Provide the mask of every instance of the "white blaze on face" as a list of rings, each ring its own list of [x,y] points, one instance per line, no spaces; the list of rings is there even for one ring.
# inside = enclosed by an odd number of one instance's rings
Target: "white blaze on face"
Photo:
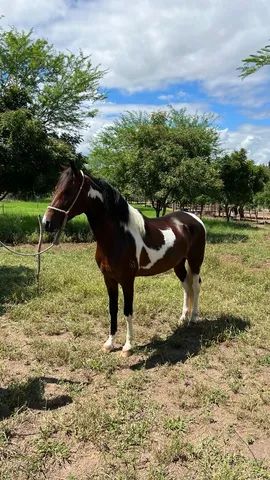
[[[99,198],[101,202],[104,202],[103,195],[99,191],[95,189],[91,186],[88,193],[88,197],[93,198],[91,199]]]
[[[129,221],[128,225],[124,225],[125,230],[129,232],[133,237],[135,241],[136,251],[136,256],[139,267],[145,269],[150,269],[158,260],[162,259],[170,247],[171,248],[173,246],[176,238],[174,233],[171,228],[164,230],[158,230],[163,234],[164,242],[159,249],[149,248],[151,247],[146,246],[143,240],[143,237],[145,233],[144,220],[141,214],[135,209],[129,205]],[[149,262],[146,266],[140,267],[140,258],[141,252],[143,248],[145,249],[149,258]]]

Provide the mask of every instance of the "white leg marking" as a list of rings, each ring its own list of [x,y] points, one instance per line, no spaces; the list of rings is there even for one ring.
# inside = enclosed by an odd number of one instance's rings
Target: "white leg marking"
[[[104,343],[103,347],[104,351],[109,352],[113,350],[114,350],[114,341],[115,335],[109,335],[109,336],[106,342]]]
[[[192,311],[191,320],[192,322],[196,322],[198,320],[199,314],[199,298],[200,288],[199,275],[197,274],[193,274],[193,280],[192,287],[194,300],[193,301],[193,307]]]
[[[182,283],[184,290],[183,308],[181,318],[180,316],[180,321],[184,324],[188,324],[189,322],[189,318],[191,313],[192,303],[192,293],[191,289],[190,280],[187,275],[186,279]]]
[[[127,325],[126,340],[125,344],[122,349],[122,350],[124,354],[128,354],[132,349],[133,331],[132,315],[128,315],[130,316],[126,317],[126,327]]]
[[[184,289],[184,294],[183,307],[182,314],[180,318],[180,322],[184,324],[188,324],[190,319],[192,309],[193,299],[192,279],[192,275],[188,262],[187,263],[187,274],[185,279],[182,283],[182,285]]]

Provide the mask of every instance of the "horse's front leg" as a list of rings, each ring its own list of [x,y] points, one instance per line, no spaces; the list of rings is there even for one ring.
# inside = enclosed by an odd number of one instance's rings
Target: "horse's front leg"
[[[118,302],[118,283],[114,280],[108,277],[104,276],[104,278],[108,293],[109,297],[109,302],[110,324],[110,331],[109,336],[107,340],[104,344],[103,349],[107,352],[111,352],[114,348],[114,340],[117,330],[117,324]]]
[[[126,324],[127,328],[126,337],[126,341],[122,349],[123,356],[129,356],[132,352],[133,330],[133,322],[132,318],[133,312],[133,308],[134,286],[134,278],[123,283],[122,284],[123,293],[124,299],[124,314],[126,318]]]

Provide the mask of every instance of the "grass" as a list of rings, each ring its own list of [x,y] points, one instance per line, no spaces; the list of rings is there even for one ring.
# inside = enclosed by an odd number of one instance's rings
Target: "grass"
[[[19,201],[9,200],[0,202],[0,222],[1,240],[5,243],[15,244],[24,243],[37,243],[39,235],[38,214],[42,217],[50,203],[50,199],[45,199],[41,201]],[[93,237],[92,233],[90,230],[88,222],[84,215],[80,215],[68,223],[65,230],[65,233],[62,237],[62,242],[87,242],[92,241]],[[45,234],[43,239],[46,241],[51,241],[52,235]]]
[[[0,202],[0,228],[1,236],[0,240],[5,243],[13,244],[28,243],[33,244],[38,242],[39,235],[38,214],[42,217],[47,208],[51,200],[50,198],[37,201],[7,200]],[[93,235],[90,229],[87,219],[85,215],[80,215],[68,223],[65,229],[65,233],[61,237],[61,242],[74,242],[78,243],[85,242],[91,242],[93,239]],[[142,203],[134,205],[141,210],[143,214],[150,217],[154,217],[155,213],[153,208],[148,206],[146,208]],[[51,241],[53,236],[48,234],[44,234],[44,241]]]
[[[136,480],[269,480],[270,455],[269,450],[270,408],[269,381],[270,352],[269,265],[269,228],[207,220],[208,242],[205,262],[202,271],[201,322],[186,328],[178,325],[183,295],[178,281],[172,272],[151,278],[137,278],[135,290],[135,334],[137,342],[134,355],[126,359],[117,351],[110,354],[103,353],[101,347],[108,332],[107,299],[102,277],[94,261],[95,244],[63,244],[43,257],[40,295],[36,292],[34,260],[14,257],[1,250],[0,263],[0,309],[1,327],[0,356],[0,480],[26,479],[79,480],[99,479]],[[122,312],[123,303],[120,297],[119,334],[117,338],[119,346],[124,342],[125,324]]]

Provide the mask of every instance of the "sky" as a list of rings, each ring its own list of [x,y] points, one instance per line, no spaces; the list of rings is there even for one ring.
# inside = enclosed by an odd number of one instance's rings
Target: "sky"
[[[270,42],[270,4],[269,0],[107,0],[0,0],[0,14],[4,15],[0,23],[3,28],[13,26],[20,30],[33,28],[33,36],[45,38],[59,50],[78,53],[80,49],[91,56],[93,65],[98,65],[107,72],[100,84],[107,95],[107,100],[98,105],[99,113],[92,121],[90,128],[83,132],[84,140],[80,148],[85,154],[89,150],[92,140],[99,131],[127,110],[141,110],[152,111],[166,108],[169,104],[177,108],[186,107],[189,113],[213,112],[218,116],[217,123],[220,130],[222,145],[226,152],[244,147],[255,163],[267,163],[270,159],[270,67],[266,67],[244,80],[240,79],[237,69],[243,59]]]

